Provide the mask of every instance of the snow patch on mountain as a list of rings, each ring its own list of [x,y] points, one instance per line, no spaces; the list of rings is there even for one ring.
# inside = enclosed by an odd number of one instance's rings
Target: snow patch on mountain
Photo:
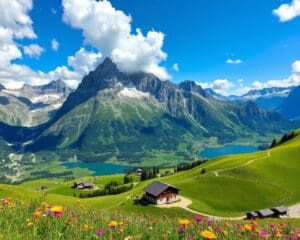
[[[149,97],[150,96],[149,93],[147,93],[139,91],[135,88],[128,87],[124,87],[118,94],[119,95],[127,97],[140,99]]]

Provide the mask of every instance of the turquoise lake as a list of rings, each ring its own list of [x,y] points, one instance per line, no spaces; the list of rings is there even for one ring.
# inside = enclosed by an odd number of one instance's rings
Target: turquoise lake
[[[87,169],[93,172],[93,176],[109,175],[116,174],[124,173],[125,171],[129,170],[128,167],[114,164],[108,163],[95,163],[77,162],[64,162],[66,163],[61,163],[61,165],[71,170],[73,169],[71,168],[82,168]]]
[[[249,153],[259,151],[259,149],[258,148],[254,146],[236,145],[225,145],[225,146],[213,148],[209,148],[205,149],[199,153],[199,157],[200,156],[204,158],[208,158],[208,159],[222,156],[227,155],[236,154]]]

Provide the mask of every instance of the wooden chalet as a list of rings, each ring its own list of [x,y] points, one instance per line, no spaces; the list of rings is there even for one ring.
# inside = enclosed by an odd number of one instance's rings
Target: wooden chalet
[[[177,187],[161,182],[157,181],[153,181],[152,183],[147,186],[144,190],[145,193],[144,198],[149,202],[158,205],[166,204],[174,202],[179,200],[178,196],[179,190]]]

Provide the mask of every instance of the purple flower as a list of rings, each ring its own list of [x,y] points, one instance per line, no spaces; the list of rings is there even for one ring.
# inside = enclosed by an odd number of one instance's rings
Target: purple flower
[[[268,234],[269,233],[265,230],[262,230],[261,233],[261,237],[263,238],[267,238]]]
[[[212,219],[208,219],[207,222],[210,227],[213,223],[213,220]]]

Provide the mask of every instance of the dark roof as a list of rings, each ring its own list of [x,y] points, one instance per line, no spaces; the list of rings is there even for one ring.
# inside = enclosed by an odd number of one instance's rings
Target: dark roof
[[[258,215],[258,213],[253,211],[252,212],[248,212],[245,214],[250,215],[254,217],[257,217]]]
[[[272,208],[273,211],[281,213],[286,213],[288,211],[287,207],[283,206],[279,206],[279,207]]]
[[[267,216],[265,217],[270,216],[271,216],[275,213],[271,210],[269,209],[264,209],[262,210],[256,211],[259,215],[263,216]]]
[[[145,192],[150,194],[154,196],[158,196],[159,195],[163,192],[169,188],[174,188],[172,189],[180,190],[176,187],[162,182],[156,181],[154,181],[145,188],[144,189]]]

